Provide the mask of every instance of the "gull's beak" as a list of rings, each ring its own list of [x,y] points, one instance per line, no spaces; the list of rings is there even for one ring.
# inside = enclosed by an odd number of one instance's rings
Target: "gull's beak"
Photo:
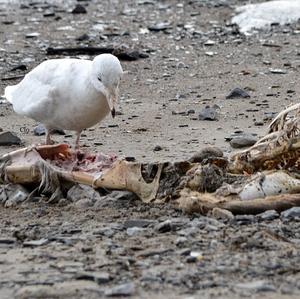
[[[117,94],[118,94],[117,90],[108,90],[107,93],[107,100],[110,110],[112,117],[114,118],[116,114],[115,105],[115,104],[117,100]]]

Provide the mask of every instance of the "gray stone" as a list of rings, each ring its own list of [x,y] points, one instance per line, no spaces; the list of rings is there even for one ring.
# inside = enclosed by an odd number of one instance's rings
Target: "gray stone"
[[[257,141],[258,140],[257,137],[253,136],[252,134],[243,133],[238,135],[237,135],[232,138],[230,142],[231,147],[235,148],[239,148],[248,147],[254,145]]]
[[[131,228],[127,228],[126,232],[128,236],[133,236],[138,235],[144,232],[145,230],[144,228],[136,227],[129,227]]]
[[[39,136],[45,135],[46,133],[46,129],[44,125],[40,123],[38,125],[34,127],[33,131],[34,135]],[[65,135],[65,134],[64,130],[59,129],[55,129],[50,132],[53,134]]]
[[[226,97],[226,99],[243,98],[250,98],[250,95],[244,90],[240,88],[236,88],[232,90]]]
[[[234,218],[234,216],[231,211],[225,210],[226,209],[217,208],[217,207],[213,209],[211,213],[212,217],[219,219],[229,220],[233,220]]]
[[[262,280],[259,280],[250,282],[243,283],[239,283],[234,286],[237,288],[242,289],[250,291],[259,292],[272,292],[276,291],[276,290],[275,286],[271,284],[267,281]]]
[[[19,185],[14,185],[10,184],[8,185],[3,185],[0,189],[0,203],[4,204],[5,207],[12,207],[17,205],[23,202],[28,198],[29,194],[29,193],[23,186]]]
[[[135,286],[134,283],[130,282],[128,283],[122,284],[111,287],[113,288],[108,289],[105,291],[105,295],[109,297],[126,296],[130,296],[134,294],[135,290]]]
[[[94,202],[101,199],[101,195],[93,188],[89,186],[80,184],[76,184],[70,189],[69,190],[67,194],[67,199],[71,200],[72,202],[76,202],[82,199],[88,198],[89,199],[93,202]]]
[[[147,227],[152,224],[156,222],[152,220],[142,219],[129,219],[131,220],[126,220],[124,223],[124,227],[126,228],[137,227],[142,228]]]
[[[295,207],[291,208],[287,210],[282,212],[281,214],[281,218],[284,219],[288,220],[293,219],[299,219],[300,217],[300,207]]]
[[[268,210],[263,213],[256,215],[256,219],[257,218],[260,220],[266,221],[270,221],[275,219],[279,217],[279,215],[277,211],[273,210]]]
[[[0,146],[20,145],[21,144],[21,140],[16,134],[9,131],[8,132],[4,132],[0,134]]]
[[[27,241],[23,242],[23,246],[28,247],[36,247],[45,245],[49,243],[49,239],[45,238],[41,238],[43,239],[35,240]]]
[[[94,206],[94,203],[92,199],[88,198],[82,198],[75,202],[75,206],[81,209],[86,209]]]
[[[199,114],[198,116],[199,120],[208,120],[213,121],[217,119],[217,113],[216,108],[208,106],[206,106]]]

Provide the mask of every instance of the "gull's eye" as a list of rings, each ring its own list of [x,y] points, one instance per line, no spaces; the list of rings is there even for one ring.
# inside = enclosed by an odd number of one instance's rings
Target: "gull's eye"
[[[100,77],[98,77],[98,79],[101,83],[102,82],[102,78]]]

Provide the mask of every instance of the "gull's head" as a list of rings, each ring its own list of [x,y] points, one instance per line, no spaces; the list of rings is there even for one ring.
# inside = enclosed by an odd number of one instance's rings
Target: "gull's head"
[[[93,75],[92,81],[95,88],[100,91],[105,95],[111,111],[113,118],[115,114],[115,106],[118,100],[119,88],[120,81],[123,75],[123,71],[119,59],[115,56],[111,54],[102,54],[95,57],[92,63],[92,77]]]

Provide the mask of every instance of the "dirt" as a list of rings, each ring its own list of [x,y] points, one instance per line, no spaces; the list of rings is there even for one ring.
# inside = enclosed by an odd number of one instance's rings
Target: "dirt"
[[[0,96],[6,86],[19,82],[24,74],[44,60],[54,58],[46,54],[47,47],[61,47],[117,45],[124,44],[150,56],[136,61],[121,61],[123,68],[128,72],[121,84],[117,118],[108,118],[95,127],[85,131],[80,142],[87,150],[133,157],[140,161],[175,161],[188,159],[200,149],[208,145],[219,146],[226,155],[234,151],[224,139],[239,130],[263,136],[272,117],[288,105],[297,102],[300,89],[297,79],[300,65],[299,52],[299,24],[272,27],[270,31],[247,37],[240,34],[235,26],[229,24],[236,5],[249,2],[236,0],[192,1],[69,1],[24,1],[22,6],[18,1],[0,2]],[[265,298],[298,298],[300,293],[299,274],[299,222],[277,215],[274,220],[263,220],[259,217],[239,216],[223,220],[197,215],[186,215],[167,204],[162,205],[144,204],[130,194],[125,196],[119,191],[99,198],[92,206],[86,206],[82,200],[65,206],[46,203],[46,198],[38,198],[36,202],[27,202],[17,207],[8,208],[0,207],[0,298],[96,298],[109,296],[117,285],[125,284],[124,289],[131,298],[238,298],[242,297]],[[4,102],[1,106],[0,129],[15,132],[22,140],[22,147],[43,142],[45,137],[33,136],[34,121],[15,114],[10,105]],[[199,120],[198,114],[207,106],[218,105],[216,121]],[[250,98],[225,99],[236,86],[250,93]],[[56,142],[75,143],[75,134],[68,131],[66,135],[55,135]],[[72,9],[79,3],[87,8],[87,14],[71,14]],[[168,21],[166,30],[148,31],[149,26]],[[0,155],[21,146],[1,146]],[[27,70],[11,71],[15,66],[25,65]],[[90,35],[88,40],[76,41],[83,34]],[[26,38],[26,34],[38,32],[38,37]],[[270,69],[282,69],[283,73],[272,73]],[[130,220],[148,220],[132,224]],[[43,16],[48,11],[55,13],[51,16]],[[208,40],[214,41],[214,45],[205,45]],[[85,55],[76,55],[82,58],[93,58]],[[7,80],[17,76],[21,78]]]

